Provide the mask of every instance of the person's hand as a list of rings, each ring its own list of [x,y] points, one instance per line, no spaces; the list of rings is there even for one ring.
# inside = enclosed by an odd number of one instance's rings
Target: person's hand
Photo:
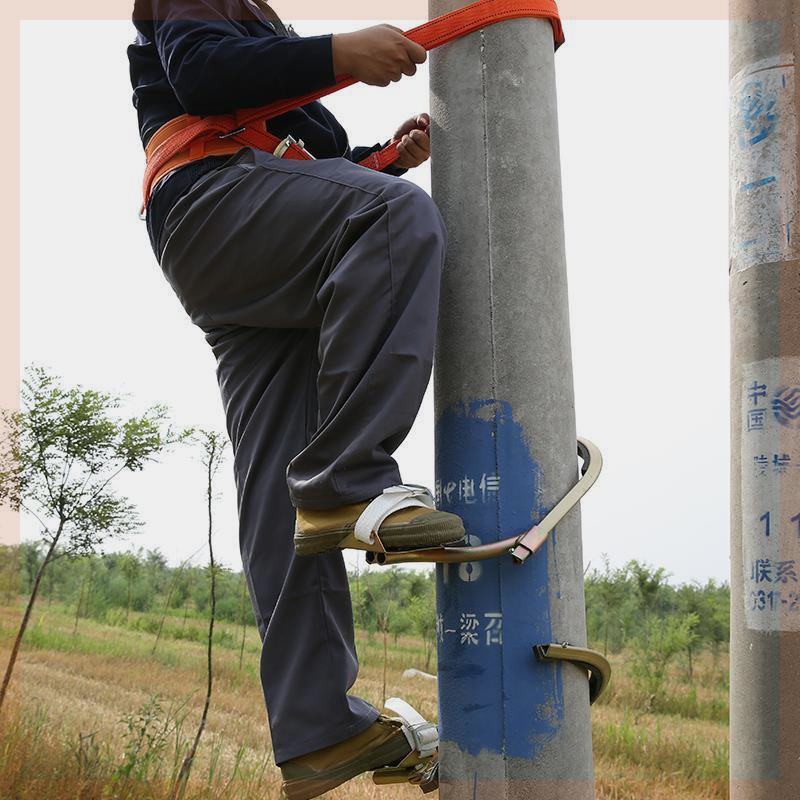
[[[399,81],[403,75],[414,75],[418,65],[426,61],[427,54],[424,48],[406,37],[400,29],[387,24],[383,24],[357,31],[341,34],[334,34],[332,38],[333,64],[335,76],[349,75],[369,85],[386,86],[391,82]]]
[[[409,119],[400,126],[395,133],[392,141],[397,143],[397,149],[400,155],[394,166],[408,169],[417,167],[430,158],[430,141],[429,134],[430,118],[428,114],[423,113]]]

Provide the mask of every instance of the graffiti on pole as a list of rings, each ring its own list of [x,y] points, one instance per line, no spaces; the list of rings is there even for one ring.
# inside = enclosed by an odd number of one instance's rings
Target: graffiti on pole
[[[791,55],[757,61],[732,78],[731,86],[730,125],[731,181],[730,185],[731,271],[736,272],[755,266],[800,258],[797,172],[791,167],[798,142],[798,122],[795,109],[795,67]]]

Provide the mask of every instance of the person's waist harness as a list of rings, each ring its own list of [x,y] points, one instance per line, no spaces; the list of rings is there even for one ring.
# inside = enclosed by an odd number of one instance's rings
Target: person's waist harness
[[[146,148],[146,165],[143,187],[143,213],[157,183],[170,172],[189,163],[211,156],[232,155],[245,146],[274,153],[278,157],[303,160],[314,159],[301,142],[291,136],[281,139],[268,131],[266,125],[269,120],[359,82],[351,76],[339,76],[335,84],[301,96],[278,101],[265,106],[240,110],[230,114],[200,117],[186,114],[167,122],[153,135]],[[407,31],[405,35],[428,51],[484,27],[507,19],[527,17],[549,19],[552,24],[556,49],[565,41],[556,2],[552,0],[525,2],[521,0],[479,0]],[[394,141],[364,159],[358,164],[379,171],[384,169],[400,157]]]

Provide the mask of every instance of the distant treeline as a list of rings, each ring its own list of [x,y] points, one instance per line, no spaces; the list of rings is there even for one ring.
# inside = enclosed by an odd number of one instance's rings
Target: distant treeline
[[[692,646],[697,650],[708,648],[714,651],[729,641],[729,614],[730,594],[728,585],[710,580],[706,583],[675,584],[670,582],[668,573],[662,568],[654,568],[633,560],[619,568],[613,568],[606,562],[603,569],[590,571],[585,580],[585,589],[589,640],[605,652],[617,653],[629,646],[633,641],[652,633],[653,621],[689,620],[692,633]]]
[[[603,569],[588,572],[585,583],[589,643],[605,652],[618,653],[646,634],[653,621],[691,620],[693,649],[717,649],[729,639],[729,586],[711,581],[705,584],[673,584],[664,570],[632,561],[617,569],[605,564]],[[209,593],[207,568],[188,565],[170,567],[160,551],[137,551],[57,559],[44,578],[42,600],[74,605],[77,616],[120,624],[133,613],[167,613],[173,616],[202,617],[208,614]],[[394,636],[409,634],[432,637],[435,630],[435,584],[433,573],[374,568],[350,574],[355,626],[371,632],[386,630]],[[2,569],[7,603],[16,589],[27,595],[44,553],[38,545],[27,543],[3,549]],[[242,572],[218,570],[216,615],[219,620],[239,624],[255,624]]]

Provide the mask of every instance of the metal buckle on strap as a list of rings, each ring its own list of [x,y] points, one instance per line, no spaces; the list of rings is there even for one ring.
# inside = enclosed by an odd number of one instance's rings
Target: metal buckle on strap
[[[303,140],[296,140],[290,133],[280,142],[273,152],[276,157],[281,158],[286,153],[290,146],[295,145],[301,149],[309,155],[312,159],[313,157],[305,148]]]
[[[414,724],[405,724],[404,729],[407,739],[417,754],[422,758],[429,758],[435,754],[438,748],[439,742],[438,728],[435,723],[426,722]]]
[[[429,759],[436,753],[439,743],[438,726],[426,720],[412,707],[406,702],[397,697],[386,700],[385,707],[396,714],[403,723],[403,732],[412,749],[412,753],[423,759]]]

